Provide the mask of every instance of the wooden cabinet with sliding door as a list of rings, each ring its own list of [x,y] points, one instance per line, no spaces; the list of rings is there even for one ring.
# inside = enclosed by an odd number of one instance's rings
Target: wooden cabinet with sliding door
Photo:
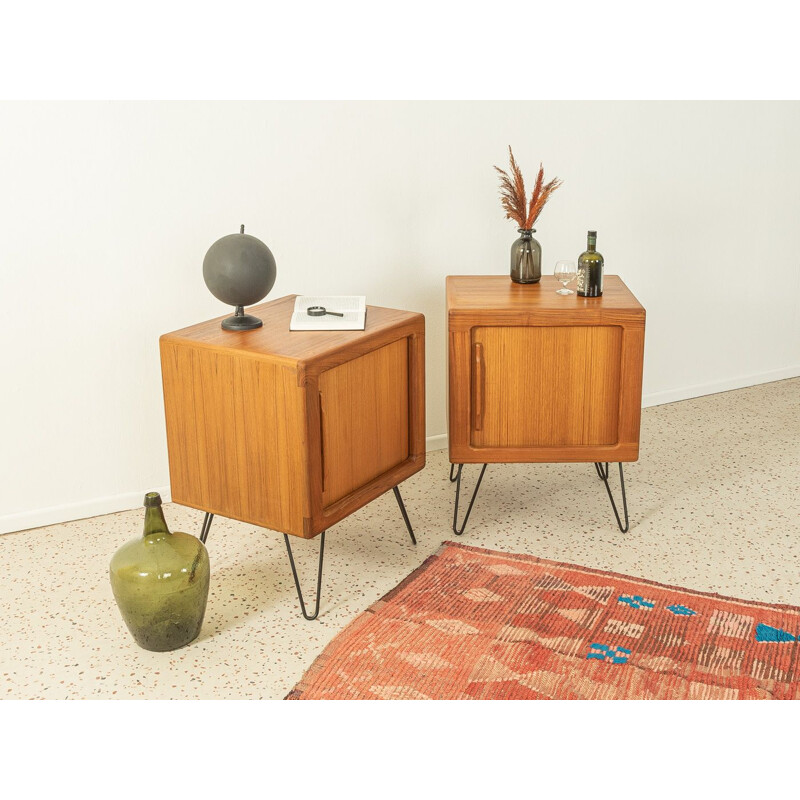
[[[290,296],[251,308],[264,321],[263,327],[246,331],[223,331],[220,317],[161,337],[160,346],[172,501],[206,511],[201,537],[204,542],[214,515],[221,515],[310,540],[387,491],[393,490],[409,534],[416,541],[397,485],[425,466],[424,317],[418,313],[368,306],[364,331],[288,331],[295,297]],[[320,577],[325,537],[320,546]],[[297,583],[303,614],[308,617]],[[288,537],[285,542],[294,568]]]
[[[514,462],[595,462],[603,478],[602,463],[638,460],[645,317],[645,310],[617,275],[605,277],[604,295],[594,298],[555,294],[559,285],[551,275],[532,285],[515,284],[506,276],[451,276],[447,277],[449,430],[450,461],[454,464]]]

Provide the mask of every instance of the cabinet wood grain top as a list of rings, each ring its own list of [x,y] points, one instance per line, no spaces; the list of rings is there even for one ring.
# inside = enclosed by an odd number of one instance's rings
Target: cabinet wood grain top
[[[272,301],[246,308],[246,312],[263,320],[263,327],[248,331],[229,331],[221,328],[221,323],[230,313],[162,336],[162,341],[177,343],[182,341],[197,346],[268,356],[275,360],[296,364],[320,361],[340,351],[363,346],[367,347],[377,339],[402,337],[405,326],[418,327],[424,316],[418,313],[367,305],[366,323],[364,331],[289,331],[289,325],[296,295],[289,295]]]
[[[470,317],[481,312],[495,312],[521,316],[528,314],[544,316],[579,317],[585,322],[589,318],[603,320],[609,317],[640,317],[644,320],[645,310],[621,279],[615,275],[604,275],[603,296],[596,298],[585,298],[574,294],[566,296],[555,294],[560,285],[554,276],[545,274],[537,284],[524,285],[513,283],[507,275],[492,275],[488,276],[448,276],[446,280],[448,313],[451,319],[461,316]]]

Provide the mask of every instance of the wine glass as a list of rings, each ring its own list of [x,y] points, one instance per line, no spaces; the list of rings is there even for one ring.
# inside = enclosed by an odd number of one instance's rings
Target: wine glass
[[[567,284],[575,280],[577,276],[576,267],[574,261],[568,260],[560,260],[555,264],[554,274],[557,280],[562,284],[562,288],[555,292],[560,295],[569,295],[574,293],[573,290],[566,288]]]

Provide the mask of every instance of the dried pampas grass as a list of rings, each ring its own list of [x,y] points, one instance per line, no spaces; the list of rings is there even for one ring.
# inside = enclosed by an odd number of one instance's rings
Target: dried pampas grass
[[[541,163],[536,182],[529,204],[527,200],[523,176],[515,160],[511,147],[509,146],[510,174],[496,166],[493,168],[501,175],[500,188],[501,203],[506,213],[506,218],[514,220],[520,228],[527,230],[531,229],[551,194],[563,184],[562,180],[555,178],[547,184],[543,184],[544,172]]]

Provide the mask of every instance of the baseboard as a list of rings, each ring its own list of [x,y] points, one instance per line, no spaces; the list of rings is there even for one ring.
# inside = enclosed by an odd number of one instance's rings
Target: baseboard
[[[446,449],[448,445],[448,439],[447,434],[441,434],[439,435],[429,436],[426,440],[426,451],[428,452]]]
[[[781,380],[800,377],[800,365],[795,365],[782,369],[704,384],[695,385],[643,395],[642,402],[643,408],[729,391]]]
[[[143,489],[137,492],[127,493],[81,502],[51,507],[39,510],[7,515],[0,517],[0,534],[15,532],[123,511],[141,507],[145,493],[149,491],[158,491],[166,503],[172,499],[169,487]]]
[[[145,492],[153,489],[144,489],[139,491],[28,512],[23,512],[0,517],[0,534],[13,532],[128,510],[140,507]],[[691,386],[643,395],[642,406],[649,407],[786,379],[800,377],[800,364],[781,369],[738,378]],[[446,433],[426,437],[426,451],[444,450],[448,445]],[[171,499],[169,487],[157,489],[166,503]]]

